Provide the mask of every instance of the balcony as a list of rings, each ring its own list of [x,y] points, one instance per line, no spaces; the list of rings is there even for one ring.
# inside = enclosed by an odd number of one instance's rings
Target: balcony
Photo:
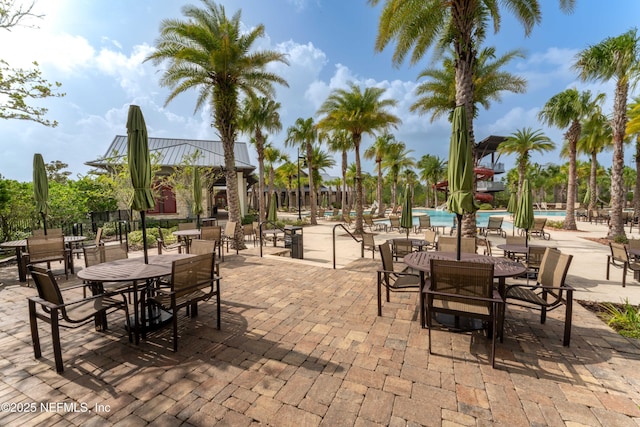
[[[503,182],[485,181],[478,181],[477,184],[477,188],[476,186],[478,192],[495,192],[504,191],[505,189],[505,185]]]
[[[505,173],[505,169],[504,164],[505,163],[497,162],[493,164],[487,163],[489,164],[482,163],[478,165],[480,167],[490,169],[494,171],[494,174],[498,174]]]

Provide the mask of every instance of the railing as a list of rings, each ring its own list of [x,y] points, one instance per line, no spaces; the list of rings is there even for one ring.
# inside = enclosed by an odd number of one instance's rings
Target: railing
[[[266,224],[273,226],[275,230],[276,229],[280,230],[285,234],[286,234],[286,230],[284,228],[280,227],[275,223],[271,221],[267,220],[264,221],[259,223],[259,229],[260,253],[260,257],[263,257],[263,235],[262,231],[263,229],[263,225]],[[276,238],[274,234],[274,239]]]
[[[349,231],[344,225],[345,224],[336,224],[333,228],[332,235],[333,233],[333,239],[332,237],[333,243],[333,269],[336,269],[336,245],[335,232],[336,228],[341,227],[350,236],[357,242],[361,244],[361,257],[364,257],[364,247],[363,240],[360,240]]]

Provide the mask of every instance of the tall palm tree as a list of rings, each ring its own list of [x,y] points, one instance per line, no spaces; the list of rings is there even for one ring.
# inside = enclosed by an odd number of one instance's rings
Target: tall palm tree
[[[415,160],[410,155],[414,150],[407,150],[404,142],[399,141],[390,144],[386,154],[382,161],[382,168],[388,172],[392,180],[391,193],[392,204],[394,208],[397,204],[397,192],[398,182],[401,170],[415,166]]]
[[[258,191],[259,197],[259,217],[260,223],[266,219],[264,168],[264,152],[266,136],[263,132],[278,132],[283,128],[280,119],[279,110],[281,105],[273,100],[265,97],[257,98],[245,98],[241,112],[238,121],[238,127],[252,136],[251,142],[255,145],[259,164],[258,177],[259,187]]]
[[[626,199],[626,195],[623,191],[624,145],[627,116],[627,98],[630,85],[636,81],[640,72],[640,41],[635,28],[617,37],[610,37],[595,45],[589,47],[578,54],[574,67],[579,71],[581,79],[585,81],[595,80],[608,81],[613,79],[616,83],[614,102],[612,129],[613,133],[613,155],[611,179],[611,217],[608,238],[613,239],[617,236],[626,237],[622,216],[622,212]]]
[[[308,175],[311,207],[310,212],[310,223],[317,226],[317,216],[316,209],[317,203],[315,194],[312,190],[313,186],[313,145],[317,139],[318,135],[317,127],[314,123],[313,118],[298,118],[293,126],[289,127],[287,131],[287,136],[285,140],[285,145],[290,146],[296,146],[303,149],[306,153],[306,160],[308,168]]]
[[[476,69],[473,74],[474,89],[473,98],[473,113],[474,119],[478,114],[478,104],[488,110],[492,101],[500,102],[502,93],[506,91],[517,93],[525,93],[527,84],[526,79],[500,69],[516,58],[524,58],[524,53],[520,50],[512,50],[496,59],[496,49],[492,47],[486,47],[480,51],[475,65]],[[409,109],[424,114],[431,112],[431,123],[446,114],[450,122],[456,104],[455,59],[454,54],[451,49],[447,49],[447,55],[442,59],[442,68],[428,68],[419,73],[418,78],[428,78],[429,80],[421,83],[416,87],[417,100]]]
[[[598,196],[597,183],[598,164],[597,155],[606,148],[611,146],[612,136],[612,130],[608,119],[604,114],[600,113],[592,116],[585,121],[582,126],[582,133],[577,144],[577,149],[578,153],[584,153],[590,156],[590,168],[588,192],[589,196],[588,211],[595,210]]]
[[[324,137],[327,141],[329,149],[333,152],[339,152],[341,156],[342,189],[341,196],[341,205],[343,208],[347,205],[346,194],[347,194],[346,187],[346,175],[348,164],[348,152],[352,146],[351,142],[351,138],[348,132],[344,130],[335,130],[337,131],[324,132]]]
[[[249,31],[241,27],[241,11],[236,12],[231,18],[227,17],[224,7],[216,5],[213,0],[203,0],[203,9],[188,4],[181,9],[187,20],[166,19],[161,22],[159,38],[155,42],[156,48],[144,61],[150,60],[156,65],[167,62],[160,81],[161,86],[170,88],[171,92],[166,100],[165,106],[179,95],[191,89],[197,90],[199,94],[196,103],[195,112],[208,103],[213,109],[213,123],[221,138],[224,151],[226,182],[230,221],[241,222],[241,216],[234,150],[238,131],[237,122],[239,107],[239,97],[241,93],[254,98],[258,92],[270,97],[274,92],[273,83],[288,85],[283,78],[267,70],[267,66],[274,62],[288,63],[283,53],[266,50],[255,50],[254,42],[265,34],[264,25],[258,25]],[[236,227],[233,246],[239,249],[245,248],[242,227]]]
[[[396,105],[396,101],[392,99],[381,99],[386,89],[371,87],[365,88],[363,92],[355,83],[349,83],[349,89],[337,89],[333,91],[321,106],[317,113],[324,115],[318,122],[318,126],[325,130],[343,130],[349,132],[355,153],[356,175],[356,212],[355,233],[363,233],[363,192],[361,179],[362,173],[360,155],[360,146],[363,134],[373,135],[378,131],[383,131],[401,122],[399,118],[386,109]]]
[[[519,197],[522,190],[522,186],[529,163],[530,156],[532,152],[546,152],[554,149],[555,145],[540,129],[535,131],[530,128],[524,128],[518,130],[514,133],[498,146],[497,151],[502,154],[516,154],[517,158],[516,162],[518,166],[518,188],[517,193]]]
[[[313,147],[312,159],[313,157],[313,180],[314,186],[313,190],[316,194],[316,199],[320,202],[321,200],[318,195],[320,187],[323,183],[321,172],[335,165],[335,160],[328,152],[323,150],[318,144]]]
[[[627,114],[629,119],[626,126],[626,135],[630,137],[635,136],[636,140],[635,143],[636,153],[635,155],[636,171],[640,170],[640,97],[635,97],[632,103],[629,105]],[[637,176],[635,189],[633,197],[634,217],[640,216],[640,172]]]
[[[577,230],[575,218],[575,198],[577,194],[576,177],[576,163],[577,143],[581,134],[581,122],[599,111],[600,106],[604,100],[605,96],[602,92],[593,98],[589,90],[581,92],[574,88],[569,88],[551,97],[539,112],[538,117],[543,123],[561,128],[568,128],[564,135],[568,143],[569,168],[568,173],[566,213],[563,228],[569,230]]]
[[[378,204],[378,217],[384,217],[385,207],[382,198],[382,187],[383,183],[382,164],[382,160],[388,151],[390,144],[396,142],[394,136],[388,133],[384,133],[376,138],[372,146],[371,146],[364,151],[364,159],[375,159],[377,174],[377,183],[376,196]]]
[[[288,191],[287,206],[290,210],[293,206],[292,200],[294,199],[294,195],[296,187],[294,186],[293,181],[297,174],[297,164],[288,160],[283,164],[277,168],[276,173],[282,181],[286,183],[286,187]]]
[[[426,154],[418,161],[417,166],[419,169],[420,179],[425,181],[425,189],[427,196],[429,193],[429,187],[433,188],[433,197],[434,207],[438,207],[437,193],[437,189],[435,185],[441,180],[446,170],[446,162],[437,156]],[[426,205],[428,206],[428,197]]]
[[[267,168],[269,172],[269,194],[275,194],[276,192],[275,182],[276,166],[277,163],[289,160],[285,153],[282,152],[271,144],[267,143],[264,148],[264,161],[266,162]],[[264,198],[262,194],[260,195]]]

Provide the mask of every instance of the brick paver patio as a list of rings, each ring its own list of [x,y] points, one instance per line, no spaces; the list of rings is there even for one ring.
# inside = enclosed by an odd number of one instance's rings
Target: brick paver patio
[[[563,309],[550,313],[546,325],[539,324],[539,313],[510,307],[507,313],[504,344],[497,343],[496,370],[488,364],[489,341],[480,334],[434,330],[434,355],[427,354],[427,331],[419,327],[416,293],[392,293],[390,303],[383,304],[383,317],[376,316],[375,272],[380,260],[361,259],[340,270],[292,263],[270,257],[261,258],[243,253],[226,256],[222,268],[222,331],[215,329],[214,304],[201,303],[198,318],[190,319],[181,311],[179,352],[172,353],[170,327],[153,333],[139,347],[128,343],[121,313],[110,316],[111,329],[106,333],[95,332],[90,324],[80,329],[61,331],[65,374],[56,375],[47,324],[40,324],[44,358],[34,360],[27,317],[26,297],[36,291],[16,282],[14,265],[3,267],[0,290],[0,403],[0,425],[67,425],[242,426],[263,424],[277,426],[490,426],[639,426],[640,422],[640,349],[638,341],[620,337],[584,308],[576,304],[571,348],[562,347]]]

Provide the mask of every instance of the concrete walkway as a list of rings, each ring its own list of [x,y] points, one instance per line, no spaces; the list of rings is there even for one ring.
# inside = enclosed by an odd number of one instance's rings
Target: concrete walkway
[[[294,260],[272,255],[258,256],[258,247],[227,255],[222,266],[222,330],[216,330],[214,304],[200,304],[198,317],[190,319],[181,311],[179,352],[171,352],[170,327],[153,333],[138,346],[128,343],[120,312],[110,316],[111,330],[98,334],[91,326],[61,331],[65,374],[56,375],[47,324],[40,325],[44,357],[35,361],[31,345],[25,298],[36,291],[18,283],[15,265],[0,268],[0,393],[2,404],[0,426],[60,425],[247,426],[252,425],[297,426],[640,426],[640,342],[620,337],[588,311],[576,304],[571,347],[562,347],[563,309],[551,312],[545,325],[540,325],[538,312],[508,307],[504,342],[497,345],[496,370],[489,365],[489,341],[479,332],[455,333],[440,329],[433,330],[433,354],[429,356],[427,332],[419,326],[416,293],[393,293],[380,318],[376,312],[375,272],[380,259],[359,258],[359,246],[341,234],[336,246],[339,269],[332,268],[331,224],[304,228],[305,260]],[[576,235],[602,235],[606,230],[602,228],[574,233],[551,230],[552,243],[576,255],[570,274],[572,284],[582,289],[577,298],[617,300],[623,293],[618,277],[609,283],[604,280],[606,250]],[[630,278],[625,292],[638,293],[638,284]]]

